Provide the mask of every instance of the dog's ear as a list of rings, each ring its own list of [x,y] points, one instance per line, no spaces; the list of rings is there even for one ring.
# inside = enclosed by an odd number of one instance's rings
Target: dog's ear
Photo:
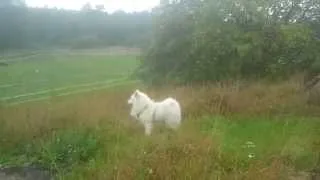
[[[136,97],[136,99],[139,95],[140,91],[138,90],[137,89],[134,93],[134,97]]]

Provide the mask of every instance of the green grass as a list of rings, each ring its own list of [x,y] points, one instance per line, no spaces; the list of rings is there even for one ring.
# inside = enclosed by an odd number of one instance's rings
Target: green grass
[[[320,123],[318,119],[311,119],[292,117],[261,118],[257,117],[248,118],[212,116],[198,119],[188,119],[176,135],[160,127],[151,137],[144,137],[142,130],[131,134],[133,130],[123,128],[119,122],[107,120],[98,126],[92,128],[82,127],[70,128],[58,131],[22,144],[12,153],[11,149],[3,150],[0,160],[0,164],[16,163],[20,164],[29,163],[39,164],[56,171],[61,179],[101,179],[119,176],[119,179],[144,179],[148,177],[152,179],[148,173],[152,168],[156,177],[164,176],[163,172],[169,172],[171,177],[177,179],[184,179],[190,177],[207,179],[211,177],[226,179],[231,175],[240,177],[241,173],[245,173],[249,167],[261,162],[267,167],[273,162],[272,157],[283,158],[288,166],[301,171],[307,171],[317,167],[319,152],[312,147],[320,137],[319,131]],[[130,174],[117,174],[124,173],[125,169],[130,169]],[[251,147],[245,144],[250,141],[255,145]],[[249,158],[248,154],[254,154],[254,158]],[[214,168],[204,170],[204,166]],[[197,164],[194,158],[203,163]],[[204,173],[198,175],[198,171]],[[207,143],[203,144],[204,139]],[[206,151],[204,155],[202,150]]]
[[[316,143],[316,139],[320,138],[320,123],[318,118],[278,117],[270,118],[262,117],[258,117],[256,118],[233,118],[229,119],[223,118],[215,120],[208,118],[201,126],[203,131],[217,137],[221,138],[222,147],[225,151],[230,153],[242,160],[248,159],[248,154],[253,153],[257,159],[265,159],[274,155],[283,156],[287,156],[290,160],[295,161],[296,167],[308,169],[316,166],[317,159],[313,157],[317,157],[316,151],[313,151],[313,143]]]
[[[206,87],[202,88],[192,87],[153,89],[147,89],[152,97],[172,95],[178,98],[182,105],[184,115],[182,127],[175,133],[161,126],[156,126],[151,137],[145,137],[142,127],[128,117],[129,108],[125,102],[135,88],[143,88],[138,84],[128,84],[129,75],[138,65],[136,57],[128,55],[87,55],[42,54],[10,63],[9,67],[0,67],[0,98],[4,104],[12,104],[30,100],[52,97],[51,102],[43,101],[0,108],[0,166],[19,166],[29,164],[41,166],[53,171],[58,179],[126,179],[203,179],[288,180],[294,176],[291,172],[307,172],[320,167],[320,117],[312,117],[302,113],[298,116],[291,112],[305,105],[292,86],[287,84],[262,86],[258,84],[238,92],[214,87]],[[60,98],[54,97],[82,91],[86,93]],[[280,103],[287,111],[269,109]],[[226,97],[224,103],[215,97]],[[305,107],[309,110],[316,112],[317,108]],[[123,86],[111,86],[121,82]],[[284,90],[291,90],[287,93],[283,97]],[[100,91],[90,91],[95,88]],[[4,98],[18,96],[12,99]],[[258,92],[262,96],[255,96]]]
[[[113,56],[109,55],[75,55],[41,54],[21,61],[11,62],[8,67],[0,67],[0,101],[8,103],[27,100],[56,95],[63,93],[75,91],[80,89],[97,87],[101,86],[105,86],[111,81],[122,81],[126,79],[130,73],[134,70],[137,65],[137,62],[135,56],[129,55],[117,55]]]
[[[120,137],[117,142],[108,140],[107,138],[101,141],[106,143],[105,149],[87,164],[76,166],[75,171],[64,175],[73,179],[85,179],[89,178],[90,171],[96,172],[100,167],[105,167],[106,174],[110,177],[115,176],[110,170],[122,163],[131,168],[132,179],[144,179],[148,177],[152,179],[148,173],[151,168],[158,173],[155,177],[165,176],[162,172],[167,168],[169,168],[169,175],[176,179],[184,179],[189,177],[207,179],[214,177],[219,177],[225,179],[229,176],[232,171],[237,171],[237,176],[247,171],[249,167],[260,161],[267,165],[272,163],[273,157],[285,158],[287,165],[300,171],[308,171],[313,169],[318,166],[319,152],[313,148],[313,143],[320,138],[319,131],[320,125],[319,121],[315,119],[293,118],[250,118],[240,119],[236,117],[227,118],[221,117],[208,117],[187,122],[189,126],[197,127],[197,122],[201,122],[202,127],[189,129],[185,128],[181,129],[177,136],[171,134],[165,131],[161,133],[155,134],[150,138],[142,138],[138,134],[132,135],[125,132],[126,130],[119,132],[108,132],[111,134],[118,134]],[[200,150],[194,149],[198,146],[205,149],[209,147],[213,149],[204,156]],[[190,131],[197,132],[205,132],[202,136],[189,137]],[[203,139],[214,142],[214,146],[205,146],[201,143]],[[198,165],[191,156],[198,156],[196,160],[204,162]],[[163,160],[160,159],[165,157],[165,161],[169,167],[162,167]],[[245,146],[250,140],[255,145],[251,147]],[[106,158],[105,153],[112,157],[118,159],[114,160]],[[183,152],[188,144],[194,147]],[[109,148],[117,143],[118,149]],[[205,167],[212,167],[213,169],[202,170]],[[249,154],[255,154],[253,158],[248,157]],[[198,171],[202,172],[202,175],[197,175]]]

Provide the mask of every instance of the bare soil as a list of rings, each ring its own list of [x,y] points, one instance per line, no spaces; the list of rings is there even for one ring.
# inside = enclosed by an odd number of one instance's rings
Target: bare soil
[[[13,167],[9,168],[1,168],[0,171],[0,180],[53,180],[53,176],[51,175],[49,171],[43,169],[32,167]]]

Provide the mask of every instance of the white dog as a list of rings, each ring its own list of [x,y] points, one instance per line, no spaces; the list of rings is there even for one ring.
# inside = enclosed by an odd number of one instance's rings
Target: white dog
[[[132,105],[130,115],[141,122],[144,126],[146,135],[150,135],[153,127],[153,123],[156,121],[164,121],[169,128],[176,129],[180,126],[181,120],[181,111],[180,104],[176,100],[172,98],[168,98],[160,102],[155,102],[144,93],[138,90],[136,90],[131,96],[129,100],[128,99],[128,104]]]

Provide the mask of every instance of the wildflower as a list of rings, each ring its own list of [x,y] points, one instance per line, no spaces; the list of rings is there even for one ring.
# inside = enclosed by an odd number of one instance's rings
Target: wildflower
[[[152,175],[153,171],[150,167],[148,171],[150,175],[151,173]]]
[[[249,153],[248,156],[249,159],[251,159],[255,157],[254,153]]]

